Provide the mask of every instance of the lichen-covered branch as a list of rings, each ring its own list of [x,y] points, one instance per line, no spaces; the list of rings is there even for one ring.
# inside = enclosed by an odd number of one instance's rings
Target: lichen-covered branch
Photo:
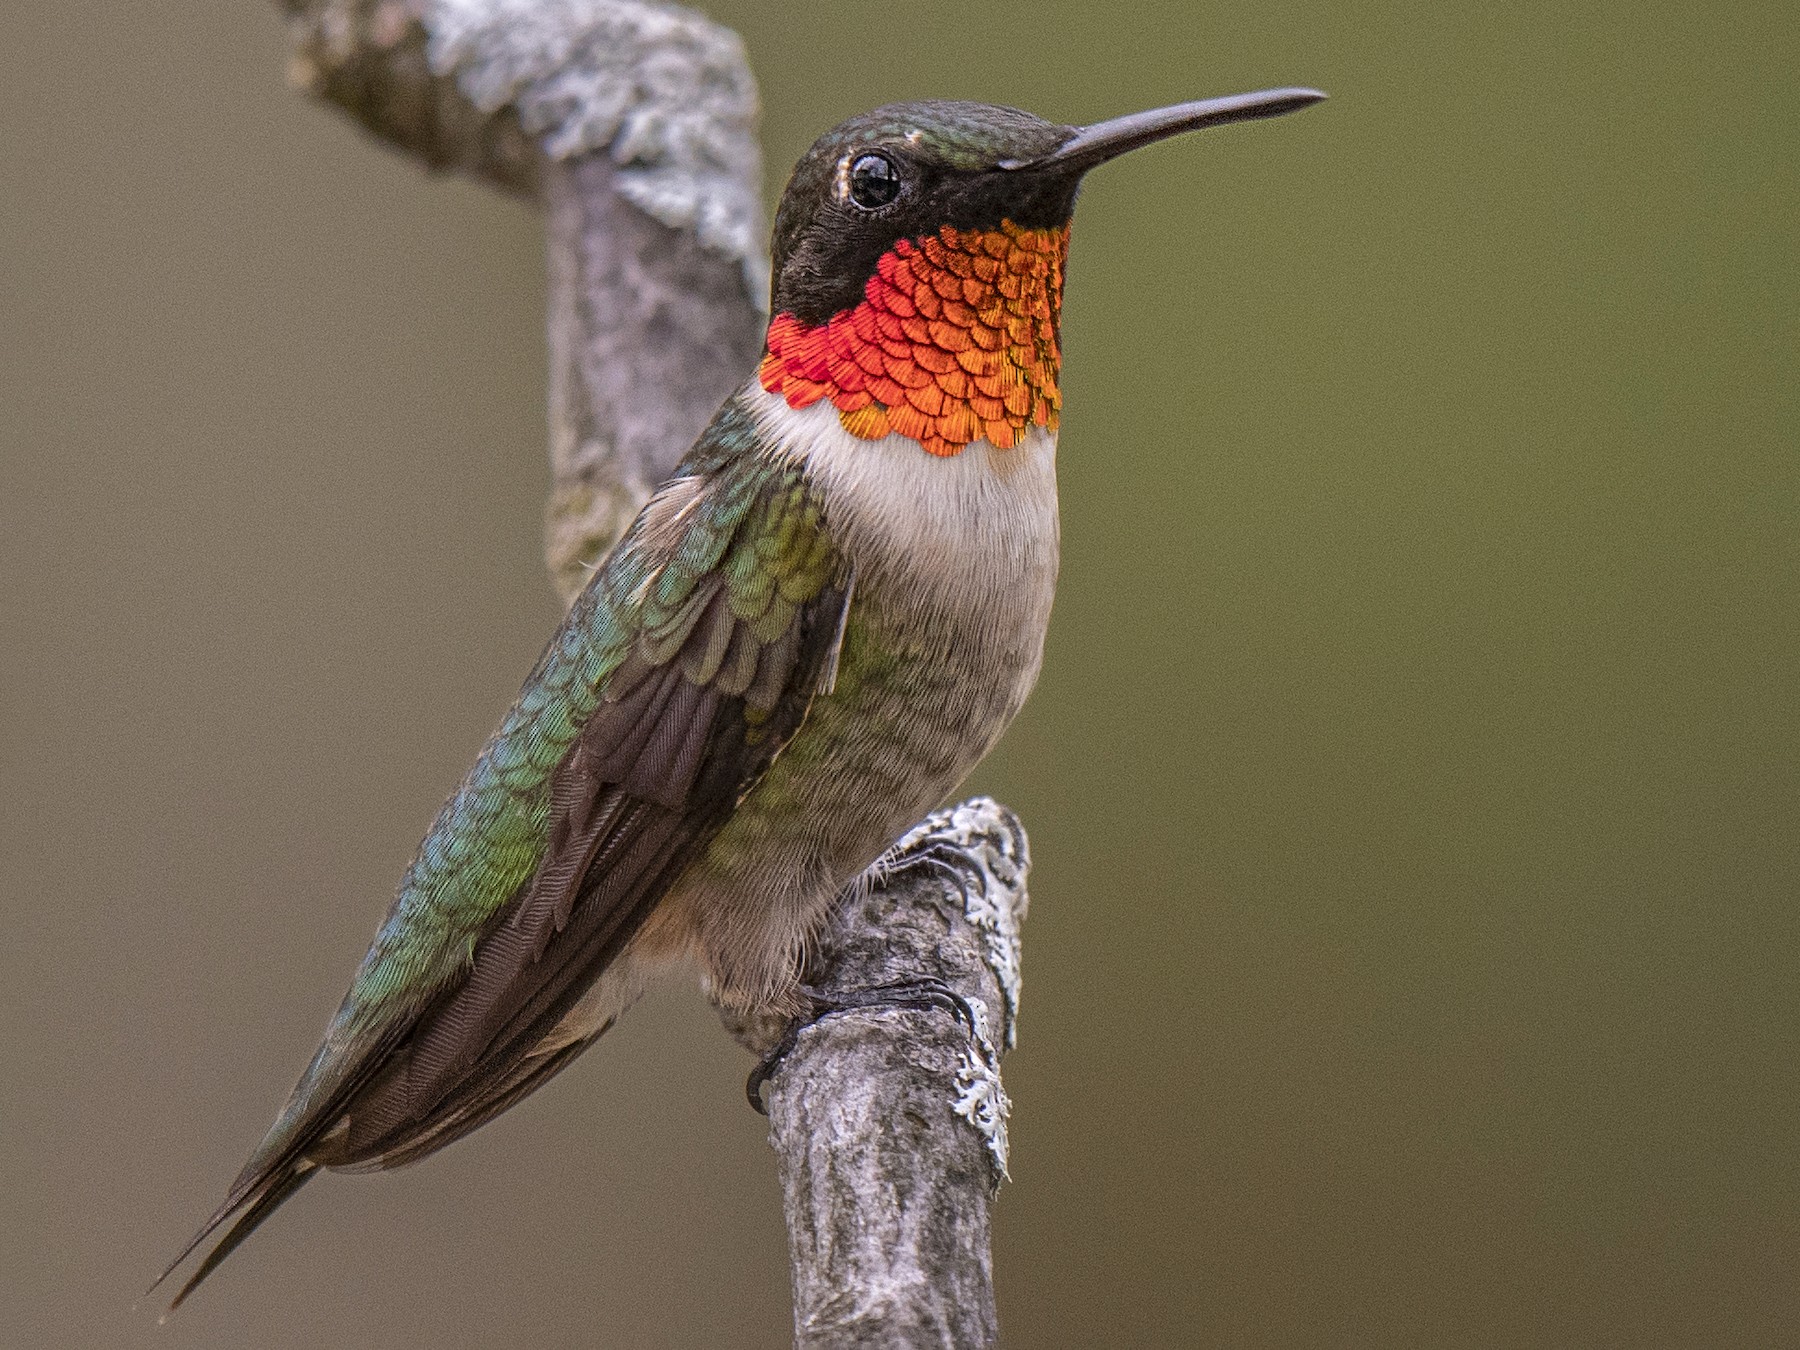
[[[760,355],[767,280],[755,85],[738,36],[681,7],[638,0],[280,0],[291,27],[294,82],[432,168],[461,172],[541,203],[547,216],[551,488],[545,550],[553,579],[567,600]],[[1007,1166],[1006,1102],[998,1060],[1012,1041],[1018,994],[1018,922],[1025,910],[1026,843],[1015,817],[981,798],[928,819],[846,895],[805,976],[825,999],[895,984],[940,980],[974,1013],[972,1030],[944,1012],[873,1008],[831,1015],[803,1031],[769,1088],[771,1131],[783,1182],[793,1264],[797,1343],[805,1348],[987,1345],[995,1338],[988,1207]],[[766,1043],[780,1028],[738,1026],[740,1040]]]
[[[762,316],[747,300],[739,262],[708,249],[694,234],[653,220],[615,190],[622,173],[606,156],[590,155],[548,165],[545,186],[549,259],[550,453],[553,480],[546,514],[546,562],[566,602],[585,585],[591,564],[616,540],[722,402],[754,367],[761,350]]]
[[[611,544],[759,355],[767,281],[755,83],[738,36],[683,8],[634,0],[283,0],[293,40],[293,77],[304,89],[346,111],[368,130],[437,169],[453,169],[542,201],[548,211],[551,489],[546,528],[547,565],[566,601],[580,589],[590,564]]]
[[[538,191],[544,154],[534,138],[522,130],[516,110],[503,105],[483,110],[463,93],[453,71],[434,70],[424,16],[430,0],[280,0],[288,20],[291,44],[289,80],[302,90],[343,110],[369,131],[420,158],[433,169],[461,171],[516,193],[534,197]]]
[[[980,797],[927,818],[852,890],[809,965],[808,983],[824,1005],[865,991],[941,980],[975,1013],[973,1031],[944,1010],[861,1009],[828,1015],[804,1030],[767,1092],[772,1135],[784,1191],[793,1264],[796,1344],[804,1350],[987,1346],[997,1338],[991,1264],[990,1204],[1007,1170],[1009,1105],[998,1074],[1000,1055],[1012,1041],[1019,996],[1019,924],[1026,911],[1027,844],[1017,817],[990,799]]]

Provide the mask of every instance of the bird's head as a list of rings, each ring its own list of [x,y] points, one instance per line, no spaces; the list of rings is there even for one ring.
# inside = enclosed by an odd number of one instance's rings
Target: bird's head
[[[1055,429],[1060,407],[1058,321],[1069,228],[1081,179],[1090,169],[1123,153],[1187,130],[1291,112],[1325,97],[1308,89],[1283,89],[1184,104],[1081,127],[1054,124],[1017,109],[967,102],[921,102],[890,105],[848,120],[821,137],[798,163],[782,198],[774,229],[772,318],[759,379],[797,409],[828,398],[853,434],[872,440],[898,431],[938,455],[952,455],[979,438],[1008,449],[1034,424]]]

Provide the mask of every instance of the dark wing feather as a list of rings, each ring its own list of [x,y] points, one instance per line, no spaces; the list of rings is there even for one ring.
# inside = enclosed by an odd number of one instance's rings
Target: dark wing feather
[[[632,576],[638,598],[622,609],[623,595],[587,606],[609,644],[592,660],[571,637],[581,604],[552,643],[505,725],[432,829],[338,1019],[276,1126],[234,1183],[223,1205],[162,1278],[228,1219],[238,1219],[181,1293],[185,1295],[318,1167],[385,1167],[417,1159],[477,1127],[552,1077],[603,1031],[566,1043],[547,1039],[798,729],[814,696],[830,684],[850,597],[850,579],[825,530],[819,503],[798,473],[730,456],[712,461],[692,528],[649,542],[642,519],[599,578]],[[536,752],[541,678],[587,660],[601,682],[544,783],[546,828],[535,867],[479,927],[432,899],[471,862],[494,876],[485,854],[462,851],[454,833],[468,817],[502,841],[516,838],[522,816],[487,784],[510,782],[508,765]],[[416,958],[424,975],[396,985],[386,972],[408,970]],[[459,968],[454,957],[470,931],[473,951]]]
[[[187,1298],[260,1224],[316,1174],[316,1166],[301,1162],[287,1165],[264,1176],[250,1194],[227,1204],[158,1279],[160,1285],[198,1244],[227,1218],[236,1212],[236,1220],[174,1296],[164,1316],[173,1313]]]
[[[541,1054],[534,1053],[519,1061],[509,1074],[491,1083],[486,1092],[454,1109],[441,1110],[434,1115],[431,1128],[415,1131],[406,1144],[380,1156],[379,1163],[370,1165],[384,1170],[402,1166],[423,1158],[470,1133],[514,1105],[564,1069],[612,1026],[611,1019],[588,1035]]]
[[[451,1119],[494,1114],[485,1105],[496,1093],[513,1099],[518,1065],[551,1033],[623,948],[681,871],[704,846],[798,727],[832,663],[849,587],[840,583],[823,589],[773,641],[755,644],[753,661],[719,679],[737,627],[720,617],[693,622],[670,658],[655,666],[634,653],[610,683],[607,696],[553,776],[551,843],[535,875],[497,928],[478,946],[469,978],[422,1020],[395,1070],[360,1095],[350,1108],[350,1127],[327,1159],[334,1163],[421,1156],[416,1143]],[[702,608],[728,613],[723,585]],[[753,702],[759,684],[772,695],[766,705]],[[692,673],[711,674],[710,683],[695,684]]]

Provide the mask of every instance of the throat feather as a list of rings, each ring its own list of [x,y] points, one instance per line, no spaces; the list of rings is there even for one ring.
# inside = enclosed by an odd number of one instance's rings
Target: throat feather
[[[1055,431],[1060,415],[1060,304],[1069,228],[1027,229],[1006,221],[996,230],[959,230],[946,226],[935,235],[899,242],[881,257],[860,304],[810,328],[786,311],[773,317],[759,374],[761,385],[798,410],[828,398],[848,431],[862,440],[878,440],[894,432],[913,439],[934,456],[953,456],[981,438],[1002,450],[1014,448],[1033,425]]]

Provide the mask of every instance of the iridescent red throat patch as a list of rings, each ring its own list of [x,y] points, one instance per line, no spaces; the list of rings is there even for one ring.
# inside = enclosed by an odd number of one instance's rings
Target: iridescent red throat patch
[[[893,431],[916,440],[930,453],[950,457],[981,437],[1003,450],[1014,447],[1033,424],[1055,430],[1060,413],[1058,320],[1069,229],[1025,229],[1005,221],[998,230],[961,231],[945,226],[936,236],[902,241],[880,259],[862,303],[813,328],[804,327],[791,313],[778,314],[771,322],[759,381],[797,409],[829,397],[846,429],[861,439],[880,439]]]

